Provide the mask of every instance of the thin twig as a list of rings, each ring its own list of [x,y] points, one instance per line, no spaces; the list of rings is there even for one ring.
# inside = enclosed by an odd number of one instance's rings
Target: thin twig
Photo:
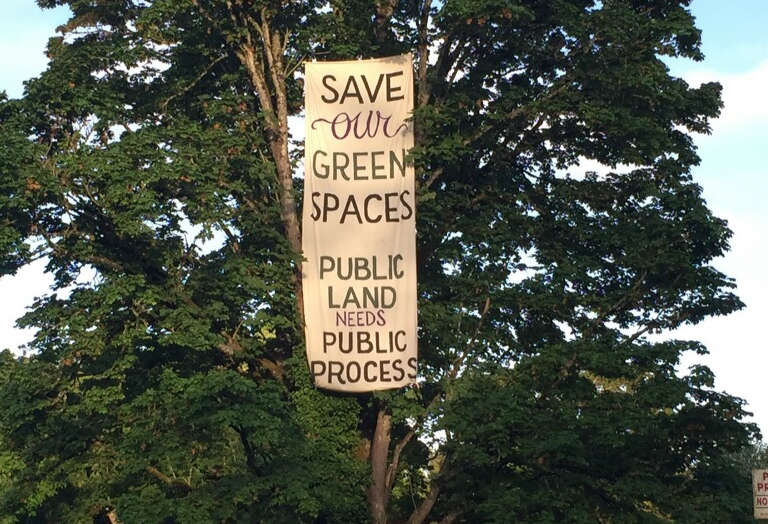
[[[227,55],[221,55],[209,64],[190,84],[185,87],[180,91],[173,94],[163,101],[160,106],[164,112],[168,105],[174,98],[176,98],[186,93],[190,90],[201,80],[209,73],[214,66],[226,58],[227,58]]]
[[[455,360],[451,370],[449,372],[448,376],[454,379],[457,375],[461,365],[469,354],[474,348],[477,342],[484,319],[490,308],[491,301],[490,300],[490,296],[487,296],[476,328],[472,340],[463,353]]]

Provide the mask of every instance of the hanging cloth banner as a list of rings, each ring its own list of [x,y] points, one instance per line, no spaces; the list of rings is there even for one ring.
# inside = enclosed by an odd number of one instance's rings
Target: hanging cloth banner
[[[413,145],[413,129],[410,115],[413,105],[413,83],[412,60],[409,55],[358,61],[306,63],[305,76],[306,139],[303,217],[303,290],[306,343],[310,371],[317,386],[338,391],[359,392],[402,387],[415,382],[417,370],[417,297],[415,235],[414,169],[406,164],[406,154]]]

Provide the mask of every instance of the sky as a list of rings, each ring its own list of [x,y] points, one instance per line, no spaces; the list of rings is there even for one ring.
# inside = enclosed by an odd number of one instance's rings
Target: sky
[[[768,376],[768,345],[761,325],[768,320],[768,275],[765,270],[768,251],[765,240],[768,229],[768,207],[762,203],[768,193],[768,127],[768,105],[764,94],[768,81],[768,13],[764,0],[693,0],[691,7],[703,36],[704,61],[669,60],[671,72],[695,86],[704,81],[719,81],[723,86],[724,109],[719,119],[713,122],[713,134],[695,136],[702,163],[693,170],[694,179],[703,187],[704,197],[715,214],[727,220],[734,233],[729,254],[715,262],[717,268],[736,279],[738,293],[747,308],[726,317],[711,318],[695,326],[686,326],[669,335],[675,338],[700,340],[711,350],[707,357],[691,356],[683,361],[681,368],[697,363],[707,364],[714,371],[717,389],[744,398],[757,423],[768,438]],[[23,94],[23,81],[38,74],[47,66],[44,51],[47,40],[68,17],[67,9],[41,11],[32,0],[0,0],[0,90],[5,90],[11,98]],[[15,321],[36,297],[50,292],[50,278],[43,274],[44,262],[40,261],[10,276],[0,278],[0,348],[15,348],[31,339],[32,333],[14,328]]]

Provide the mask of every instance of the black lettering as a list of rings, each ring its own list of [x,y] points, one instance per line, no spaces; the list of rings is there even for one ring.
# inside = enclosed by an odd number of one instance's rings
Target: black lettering
[[[346,168],[349,164],[349,157],[343,152],[333,152],[333,179],[336,180],[338,179],[339,175],[345,180],[349,180],[349,177],[346,173]],[[340,158],[343,159],[343,165],[339,160]]]
[[[389,309],[395,306],[396,300],[396,292],[395,288],[388,286],[382,286],[380,293],[380,298],[381,308],[385,309]],[[389,301],[387,301],[387,292],[389,292]]]
[[[401,86],[396,86],[392,85],[392,79],[397,76],[401,76],[405,73],[402,71],[395,72],[386,74],[386,87],[387,101],[393,101],[400,100],[404,99],[404,94],[398,96],[394,96],[394,92],[395,93],[402,90]]]
[[[336,342],[336,338],[335,333],[331,332],[323,332],[323,354],[327,353],[328,347],[332,347]]]
[[[350,383],[355,383],[359,381],[361,377],[362,371],[359,363],[355,361],[352,361],[347,364],[346,373],[347,381]],[[351,375],[351,371],[354,367],[356,370],[356,374],[354,377]]]
[[[373,361],[369,361],[364,364],[364,373],[363,371],[365,381],[368,382],[374,382],[378,379],[377,378],[376,376],[369,376],[368,372],[370,366],[377,367],[377,362]]]
[[[349,280],[352,276],[353,272],[351,259],[348,256],[347,261],[347,267],[348,271],[347,276],[343,274],[341,262],[341,257],[337,257],[337,265],[338,269],[337,273],[339,280]]]
[[[388,341],[388,347],[383,347],[381,342],[380,333],[376,331],[376,352],[379,353],[384,353],[384,354],[392,352],[391,350],[392,346],[392,333],[391,331],[387,333]]]
[[[412,357],[408,359],[407,364],[410,369],[411,367],[411,372],[408,373],[408,378],[414,381],[417,377],[417,359],[414,357]]]
[[[365,257],[354,257],[355,279],[358,280],[366,280],[370,279],[371,275],[371,271],[368,266],[368,259]]]
[[[334,303],[333,295],[334,295],[332,286],[328,286],[328,307],[334,309],[341,307],[339,305]]]
[[[323,86],[333,93],[333,98],[328,98],[324,95],[321,96],[321,99],[326,103],[334,103],[338,98],[339,94],[332,86],[327,83],[329,79],[334,81],[336,80],[335,76],[331,75],[324,75],[322,79]]]
[[[394,178],[395,174],[395,164],[399,168],[401,176],[404,178],[406,175],[406,161],[405,163],[406,150],[402,148],[402,153],[399,159],[396,151],[389,151],[389,164],[390,178]]]
[[[339,206],[339,199],[336,195],[329,193],[324,193],[323,211],[323,215],[322,222],[327,222],[328,212],[338,210]]]
[[[369,178],[363,175],[359,175],[359,173],[364,172],[366,167],[359,159],[369,154],[366,152],[353,152],[352,156],[353,158],[353,176],[354,180],[366,180]]]
[[[404,277],[404,271],[400,268],[399,263],[403,261],[403,257],[401,254],[397,254],[393,256],[390,255],[390,265],[392,274],[394,278],[399,279]]]
[[[324,162],[320,164],[322,171],[318,171],[318,166],[317,159],[318,155],[322,155],[327,157],[327,153],[321,150],[317,150],[313,155],[312,161],[312,165],[313,173],[317,178],[322,179],[328,178],[329,174],[329,169],[328,164]]]
[[[328,379],[329,383],[333,384],[333,376],[337,377],[338,383],[343,384],[347,383],[342,379],[342,374],[344,371],[344,366],[342,362],[336,361],[328,361]],[[337,368],[337,371],[334,371],[334,368]]]
[[[341,216],[340,223],[344,223],[348,215],[354,215],[357,219],[359,224],[363,223],[354,195],[349,195],[347,202]]]
[[[313,210],[310,216],[312,220],[316,221],[320,218],[321,214],[321,209],[316,201],[316,197],[318,197],[322,194],[318,192],[312,192],[312,200]]]
[[[344,333],[340,331],[338,336],[339,344],[339,351],[342,353],[347,354],[352,352],[354,348],[353,346],[352,333],[347,333],[347,338],[350,345],[345,349],[343,345],[344,337]]]
[[[389,278],[386,271],[381,274],[377,273],[380,266],[378,263],[378,256],[374,256],[372,259],[372,275],[374,280],[385,280]]]
[[[382,360],[379,362],[380,368],[380,377],[379,377],[382,382],[391,382],[389,375],[389,371],[388,366],[391,362],[388,360]]]
[[[371,179],[385,179],[387,178],[386,174],[377,175],[377,171],[383,171],[385,168],[384,164],[377,163],[376,158],[377,155],[383,156],[385,151],[373,151],[370,153],[371,157]],[[390,161],[390,179],[393,174],[392,165],[392,161]]]
[[[376,308],[380,307],[379,304],[379,287],[368,288],[370,287],[363,287],[363,303],[364,307],[368,307],[368,306]]]
[[[396,205],[392,205],[391,202],[392,199],[397,197],[398,193],[394,192],[384,193],[385,209],[385,218],[386,222],[398,222],[399,220],[396,215],[398,209]]]
[[[362,80],[370,101],[372,103],[374,103],[377,97],[377,95],[381,87],[383,79],[383,75],[379,74],[375,89],[372,94],[369,85],[365,76],[362,76]]]
[[[402,367],[402,362],[400,359],[392,360],[392,367],[398,374],[393,376],[393,380],[397,382],[403,380],[405,373]]]
[[[363,354],[371,353],[373,351],[374,347],[370,340],[371,338],[370,333],[365,331],[358,331],[357,334],[357,352]],[[363,348],[364,344],[368,348],[364,350]]]
[[[326,365],[324,361],[311,361],[311,373],[313,377],[317,377],[322,375],[325,373]]]
[[[345,103],[346,98],[356,98],[360,104],[365,103],[360,93],[359,88],[356,81],[354,76],[349,76],[348,80],[343,93],[339,102],[341,104]]]
[[[329,256],[320,256],[320,279],[323,279],[325,273],[333,271],[335,266],[334,258]],[[330,265],[326,266],[326,263]]]
[[[402,337],[404,338],[406,334],[405,331],[400,330],[402,331],[397,331],[395,334],[395,347],[398,351],[403,352],[407,349],[407,344],[403,341],[402,343],[400,339]]]
[[[400,194],[400,200],[403,206],[407,210],[407,214],[403,213],[401,216],[401,220],[406,220],[410,218],[413,214],[412,208],[409,203],[405,197],[411,193],[407,189]]]
[[[361,307],[359,301],[355,292],[354,288],[350,286],[348,289],[344,299],[342,307],[346,309],[349,305],[354,304],[355,307],[359,309]]]
[[[382,215],[380,212],[374,219],[369,213],[370,201],[376,199],[374,200],[382,201],[382,197],[378,194],[369,194],[365,199],[364,204],[364,210],[365,218],[368,223],[376,223],[382,220]]]

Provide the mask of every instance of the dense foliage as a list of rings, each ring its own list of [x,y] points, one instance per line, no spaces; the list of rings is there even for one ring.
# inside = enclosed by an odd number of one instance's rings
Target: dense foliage
[[[757,428],[743,424],[743,401],[714,390],[712,373],[701,366],[676,374],[681,353],[706,351],[693,341],[663,341],[652,335],[741,308],[730,280],[710,265],[728,246],[728,226],[709,212],[690,173],[698,158],[689,133],[704,132],[720,108],[719,85],[690,86],[669,74],[662,56],[700,58],[700,36],[684,0],[308,0],[37,0],[42,8],[68,4],[73,17],[48,44],[49,68],[27,84],[23,99],[0,101],[0,269],[4,275],[43,257],[57,291],[39,299],[19,323],[38,330],[26,356],[0,355],[0,522],[202,523],[207,522],[750,522],[749,484],[731,458],[746,447]],[[412,388],[369,395],[340,395],[312,388],[302,346],[297,210],[301,203],[301,137],[292,137],[288,118],[301,115],[303,62],[406,53],[415,55],[418,207],[420,379]],[[586,159],[606,165],[607,175],[579,167]]]

